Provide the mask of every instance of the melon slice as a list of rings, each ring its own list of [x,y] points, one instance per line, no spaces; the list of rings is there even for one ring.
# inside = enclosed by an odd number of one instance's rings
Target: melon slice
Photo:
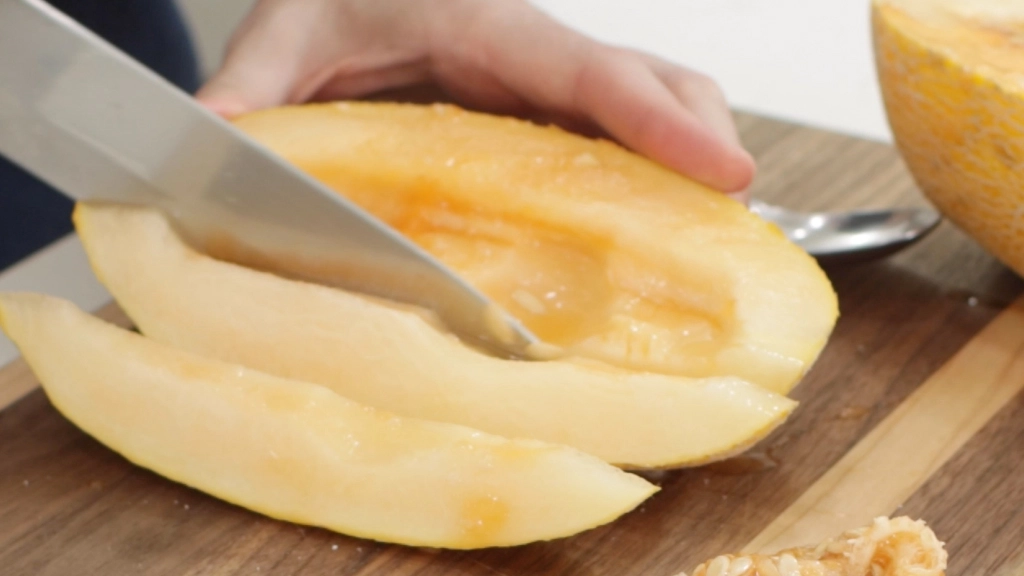
[[[348,400],[321,386],[280,378],[177,350],[100,321],[60,299],[32,294],[0,294],[0,326],[15,341],[55,406],[84,431],[139,465],[223,499],[277,518],[383,541],[435,547],[464,548],[511,545],[566,536],[611,521],[651,495],[657,489],[645,481],[574,449],[530,440],[508,440],[458,426],[398,417]]]
[[[874,0],[873,5],[873,35],[878,74],[888,118],[899,151],[922,191],[948,218],[1016,272],[1024,276],[1024,221],[1020,207],[1024,205],[1024,0]]]
[[[172,346],[282,376],[324,385],[352,400],[407,416],[460,424],[503,436],[532,438],[572,446],[624,467],[655,468],[701,463],[742,451],[782,423],[797,403],[785,397],[732,377],[697,379],[634,372],[588,360],[529,362],[503,360],[477,352],[440,330],[415,311],[344,291],[288,279],[217,260],[195,252],[181,241],[160,213],[147,209],[108,205],[79,204],[75,212],[75,224],[96,273],[144,334]]]
[[[609,142],[591,140],[518,120],[468,112],[453,107],[363,103],[339,103],[274,109],[239,118],[237,126],[299,167],[377,215],[435,255],[524,322],[546,342],[587,357],[634,370],[695,377],[733,375],[784,395],[800,380],[822,349],[838,315],[835,293],[814,260],[738,203]],[[280,271],[298,263],[284,255],[256,262],[215,243],[203,249],[211,255]]]
[[[923,521],[902,517],[892,518],[878,517],[871,525],[852,530],[814,545],[785,550],[772,554],[722,555],[702,564],[691,572],[691,576],[944,576],[947,563],[947,554],[943,544]]]

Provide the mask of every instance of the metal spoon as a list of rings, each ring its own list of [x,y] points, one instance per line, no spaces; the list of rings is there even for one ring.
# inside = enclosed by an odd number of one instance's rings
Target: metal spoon
[[[887,256],[904,248],[923,238],[941,222],[941,216],[934,210],[923,208],[904,208],[877,210],[860,210],[844,212],[801,213],[753,200],[750,203],[750,210],[766,220],[775,223],[790,240],[803,248],[822,263],[829,263],[863,261]]]

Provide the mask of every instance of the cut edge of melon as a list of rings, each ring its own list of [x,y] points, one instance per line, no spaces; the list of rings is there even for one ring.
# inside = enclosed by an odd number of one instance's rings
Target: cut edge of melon
[[[530,438],[571,446],[627,469],[656,469],[699,465],[733,455],[756,443],[786,420],[797,402],[736,378],[693,379],[655,374],[641,374],[587,360],[532,362],[503,360],[472,350],[411,311],[341,290],[289,279],[208,257],[183,244],[160,212],[136,207],[82,203],[75,210],[75,225],[96,274],[144,334],[166,344],[282,376],[322,384],[353,400],[406,416],[460,424],[503,436]],[[360,346],[361,353],[344,357],[334,352]],[[621,437],[608,437],[611,430],[622,430]],[[494,393],[503,388],[508,391],[497,400]]]

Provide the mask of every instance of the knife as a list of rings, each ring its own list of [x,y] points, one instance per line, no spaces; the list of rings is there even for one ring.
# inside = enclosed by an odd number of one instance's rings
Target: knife
[[[74,200],[103,200],[159,207],[170,216],[179,232],[196,247],[229,246],[233,261],[258,267],[273,261],[276,272],[427,307],[456,334],[511,357],[528,358],[537,339],[519,322],[421,248],[350,201],[306,175],[200,105],[194,99],[41,0],[0,0],[0,153]]]

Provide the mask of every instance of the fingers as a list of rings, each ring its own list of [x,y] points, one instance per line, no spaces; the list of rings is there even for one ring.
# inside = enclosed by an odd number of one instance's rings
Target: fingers
[[[666,78],[659,75],[640,59],[627,54],[593,56],[583,65],[571,98],[599,124],[626,145],[647,156],[710,186],[725,192],[738,192],[748,187],[754,175],[754,162],[740,144],[731,115],[718,87],[700,75],[675,73]]]
[[[713,79],[698,72],[681,67],[649,54],[631,51],[632,54],[644,61],[679,101],[717,134],[735,144],[741,145],[733,118],[724,94],[719,86]]]
[[[306,52],[305,34],[309,34],[309,25],[315,21],[317,7],[311,2],[279,2],[272,0],[263,0],[251,11],[234,34],[227,48],[223,64],[216,74],[195,94],[198,100],[216,113],[229,117],[288,102],[299,71],[299,64]]]
[[[737,176],[739,182],[747,181],[745,184],[728,189],[734,199],[746,203],[749,199],[748,188],[755,172],[755,164],[751,156],[743,148],[733,117],[721,88],[710,78],[646,54],[639,55],[647,62],[655,73],[679,101],[718,136],[733,145],[733,152],[740,155],[735,161],[740,172]],[[749,175],[742,173],[749,169]]]
[[[716,84],[704,76],[644,54],[602,45],[566,28],[523,1],[448,0],[429,2],[422,0],[260,0],[233,36],[222,67],[197,94],[199,101],[226,118],[268,107],[314,99],[352,98],[437,79],[446,92],[465,104],[489,111],[555,119],[562,125],[594,127],[633,150],[710,186],[730,193],[744,190],[753,178],[754,162],[741,145],[724,97]]]
[[[459,28],[447,30],[432,50],[456,70],[476,69],[490,72],[499,84],[540,110],[592,122],[626,146],[712,187],[728,192],[742,191],[752,182],[755,162],[741,146],[725,99],[716,85],[703,76],[640,54],[599,44],[559,24],[525,3],[497,2],[477,12],[471,22],[452,20]],[[441,70],[442,81],[458,83],[452,72]]]
[[[315,100],[361,97],[381,90],[425,82],[428,78],[427,53],[422,37],[427,3],[421,0],[261,0],[248,15],[232,38],[222,67],[197,94],[197,98],[210,108],[228,117],[272,106]]]

